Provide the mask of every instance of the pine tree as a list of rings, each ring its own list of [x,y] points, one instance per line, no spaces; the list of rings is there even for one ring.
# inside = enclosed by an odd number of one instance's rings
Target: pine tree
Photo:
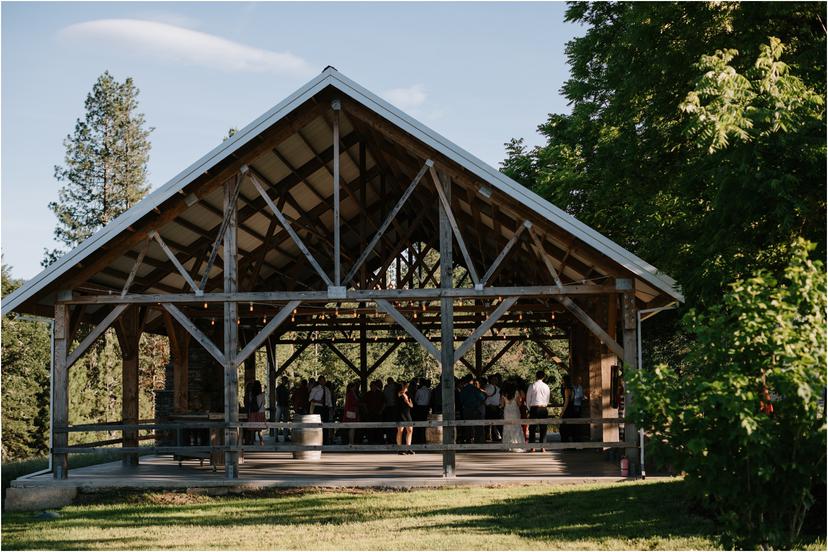
[[[150,191],[146,180],[152,128],[146,128],[144,116],[138,109],[138,89],[130,77],[119,83],[109,72],[104,72],[95,83],[85,102],[85,115],[77,120],[73,133],[64,140],[66,153],[63,166],[55,166],[55,177],[62,185],[58,193],[58,201],[48,204],[58,219],[54,234],[61,248],[47,252],[42,265],[47,266],[141,200]],[[108,330],[98,343],[73,366],[70,375],[70,423],[115,421],[121,418],[121,395],[122,379],[119,346],[113,330]],[[163,337],[144,335],[141,342],[140,370],[142,384],[153,385],[163,371],[168,355],[167,343]],[[151,418],[153,410],[151,389],[142,387],[140,413],[142,418]],[[90,439],[90,434],[79,434],[77,438]]]
[[[64,166],[55,166],[55,177],[62,185],[58,193],[58,201],[48,204],[58,219],[54,234],[61,247],[45,253],[44,266],[51,264],[68,250],[76,246],[145,196],[149,189],[146,179],[150,147],[149,136],[153,129],[145,127],[144,115],[138,111],[138,90],[130,77],[120,83],[108,72],[104,72],[98,79],[85,101],[85,116],[77,120],[73,133],[64,140],[66,151]]]

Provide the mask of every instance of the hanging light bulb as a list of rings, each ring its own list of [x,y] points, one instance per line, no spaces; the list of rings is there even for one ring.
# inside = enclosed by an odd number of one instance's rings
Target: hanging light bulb
[[[266,324],[267,321],[266,316],[267,315],[263,315],[262,319],[262,323],[265,324]]]
[[[425,301],[422,305],[422,311],[425,312],[426,312],[426,305]]]
[[[415,311],[413,314],[413,318],[416,320],[418,316],[417,312]]]
[[[211,318],[211,326],[215,326],[215,319],[213,318]]]
[[[253,310],[253,304],[251,301],[249,304],[249,311],[252,312]]]
[[[240,318],[237,318],[236,324],[239,325],[240,325]]]
[[[204,309],[207,309],[208,307],[208,305],[206,301],[204,304]]]

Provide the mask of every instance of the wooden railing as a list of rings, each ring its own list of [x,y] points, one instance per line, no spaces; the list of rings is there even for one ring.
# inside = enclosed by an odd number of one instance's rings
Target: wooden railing
[[[140,436],[139,440],[170,438],[158,432],[177,432],[177,442],[181,442],[181,431],[196,429],[237,430],[296,429],[349,429],[378,430],[402,427],[431,428],[525,425],[624,425],[624,418],[567,418],[553,417],[512,420],[495,419],[481,420],[432,420],[405,422],[327,422],[311,423],[289,422],[248,422],[228,423],[221,421],[158,422],[127,424],[120,423],[82,424],[56,428],[56,433],[64,432],[69,433],[105,431],[153,431],[155,434]],[[435,443],[406,445],[382,444],[337,445],[333,444],[314,445],[274,442],[263,446],[251,445],[239,445],[232,447],[223,444],[211,445],[160,445],[136,447],[102,447],[102,445],[123,443],[121,438],[118,438],[51,449],[58,454],[100,452],[104,451],[125,454],[144,453],[186,455],[190,453],[244,452],[285,452],[318,450],[333,452],[383,452],[407,450],[430,451],[506,450],[517,448],[541,447],[548,449],[634,448],[624,441],[595,442],[591,441],[528,443],[521,445],[501,442],[491,443]]]

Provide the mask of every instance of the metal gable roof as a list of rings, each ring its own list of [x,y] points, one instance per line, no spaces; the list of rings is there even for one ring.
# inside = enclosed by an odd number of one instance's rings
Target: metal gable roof
[[[657,289],[677,300],[683,301],[683,297],[672,278],[659,272],[656,268],[511,179],[439,134],[430,129],[329,66],[319,75],[191,165],[106,226],[91,236],[56,262],[31,279],[3,300],[2,315],[14,310],[129,227],[217,164],[231,155],[326,87],[332,86],[432,148],[541,216],[599,251]]]

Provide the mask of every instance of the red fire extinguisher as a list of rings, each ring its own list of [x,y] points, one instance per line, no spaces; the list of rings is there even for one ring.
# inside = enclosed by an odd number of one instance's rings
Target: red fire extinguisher
[[[629,459],[625,456],[621,458],[620,466],[621,468],[621,476],[624,477],[628,477],[629,475]]]

